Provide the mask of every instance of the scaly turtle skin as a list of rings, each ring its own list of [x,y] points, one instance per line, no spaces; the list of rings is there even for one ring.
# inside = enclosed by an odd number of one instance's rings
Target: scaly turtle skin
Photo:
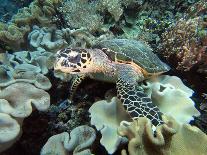
[[[142,81],[147,78],[151,76],[160,74],[169,70],[169,67],[160,60],[152,51],[148,46],[141,42],[133,40],[121,39],[114,39],[110,40],[103,41],[95,46],[102,49],[91,49],[75,48],[73,49],[69,48],[63,49],[57,52],[57,56],[56,61],[54,67],[55,70],[60,70],[66,73],[74,74],[77,76],[72,80],[71,93],[71,98],[77,87],[85,77],[89,77],[93,79],[110,82],[116,83],[117,91],[117,96],[122,102],[124,107],[133,119],[140,117],[146,117],[150,119],[155,126],[159,125],[163,123],[161,116],[162,114],[156,106],[152,104],[151,98],[148,97],[139,87],[138,82]]]

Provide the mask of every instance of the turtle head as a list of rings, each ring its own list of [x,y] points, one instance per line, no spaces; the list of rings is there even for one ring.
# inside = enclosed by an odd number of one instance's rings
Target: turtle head
[[[89,68],[91,61],[91,54],[86,49],[74,48],[68,48],[60,50],[59,50],[56,55],[56,60],[54,66],[54,70],[59,70],[63,72],[72,74],[81,73],[85,73],[89,72],[90,66]]]

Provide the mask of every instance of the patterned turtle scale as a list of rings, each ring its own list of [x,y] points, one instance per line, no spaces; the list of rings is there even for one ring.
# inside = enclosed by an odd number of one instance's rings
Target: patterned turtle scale
[[[116,59],[121,60],[127,62],[133,61],[136,64],[151,74],[156,73],[169,71],[170,68],[164,63],[159,59],[157,55],[153,53],[151,48],[146,44],[140,41],[125,39],[113,39],[109,40],[105,40],[100,42],[95,45],[94,44],[94,48],[107,48],[111,50],[107,50],[103,51],[114,61],[115,59],[115,55],[116,55]]]

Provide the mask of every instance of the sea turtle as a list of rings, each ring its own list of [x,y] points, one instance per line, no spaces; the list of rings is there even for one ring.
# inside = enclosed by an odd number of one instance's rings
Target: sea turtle
[[[143,42],[134,40],[122,39],[113,39],[109,40],[105,40],[98,43],[92,49],[80,48],[66,48],[61,50],[57,52],[54,70],[59,70],[63,72],[72,74],[76,74],[76,78],[73,79],[71,88],[72,94],[80,83],[85,77],[89,77],[93,79],[104,81],[112,82],[116,83],[117,96],[122,102],[124,107],[133,119],[140,117],[146,117],[150,119],[155,126],[162,124],[163,122],[161,118],[162,113],[159,111],[158,107],[152,104],[151,98],[147,96],[139,86],[138,82],[142,81],[148,77],[160,74],[169,70],[169,67],[164,63],[153,53],[151,48]]]

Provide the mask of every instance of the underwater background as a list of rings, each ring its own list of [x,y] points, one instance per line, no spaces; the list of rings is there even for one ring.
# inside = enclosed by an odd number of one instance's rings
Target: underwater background
[[[0,155],[42,155],[91,154],[104,155],[109,154],[120,155],[159,155],[163,154],[180,155],[207,155],[207,34],[207,0],[201,0],[0,0]],[[139,118],[130,125],[122,124],[121,120],[130,121],[120,105],[120,101],[116,97],[116,84],[86,78],[79,86],[72,102],[68,102],[72,75],[54,70],[55,55],[59,50],[69,47],[93,48],[99,42],[116,38],[141,41],[150,46],[155,54],[164,62],[170,66],[171,70],[153,79],[148,79],[139,84],[143,90],[166,116],[163,120],[167,125],[158,127],[156,137],[151,130],[150,121],[145,118]]]

